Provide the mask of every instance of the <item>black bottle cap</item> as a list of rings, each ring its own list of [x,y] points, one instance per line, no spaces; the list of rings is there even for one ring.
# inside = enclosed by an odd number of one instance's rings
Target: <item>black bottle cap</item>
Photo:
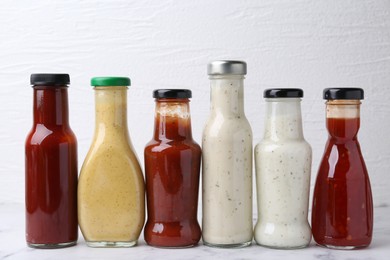
[[[340,99],[349,100],[363,100],[364,98],[364,90],[360,88],[325,88],[323,92],[323,99],[330,100]]]
[[[185,89],[158,89],[153,91],[153,98],[172,98],[183,99],[190,98],[192,97],[192,93],[191,90]]]
[[[32,85],[38,85],[53,86],[66,85],[70,84],[70,79],[69,74],[31,74],[30,79],[31,86]]]
[[[266,98],[302,98],[304,93],[302,89],[290,88],[276,88],[274,89],[266,89],[264,92],[263,97]]]

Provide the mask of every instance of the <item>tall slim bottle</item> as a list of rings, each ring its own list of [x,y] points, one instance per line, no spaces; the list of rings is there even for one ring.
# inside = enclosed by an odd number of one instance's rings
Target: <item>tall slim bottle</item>
[[[246,72],[246,63],[242,61],[213,61],[208,66],[208,73],[210,77],[211,93],[211,112],[204,129],[202,141],[203,161],[203,212],[202,229],[203,241],[205,245],[219,247],[241,247],[250,245],[253,237],[252,212],[252,131],[244,112],[243,89],[244,76]]]
[[[32,129],[28,135],[25,144],[25,184],[26,222],[26,238],[28,246],[36,248],[60,248],[75,245],[78,237],[77,208],[77,180],[78,176],[77,161],[77,140],[69,124],[68,97],[68,86],[70,82],[69,74],[31,74],[31,82],[34,92],[33,113],[34,117]]]

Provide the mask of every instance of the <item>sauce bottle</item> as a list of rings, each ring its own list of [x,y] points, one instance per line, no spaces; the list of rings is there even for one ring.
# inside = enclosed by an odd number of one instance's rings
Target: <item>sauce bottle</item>
[[[153,139],[147,145],[144,152],[148,214],[148,219],[144,231],[145,241],[150,245],[160,247],[188,247],[196,245],[200,240],[201,232],[197,217],[198,196],[201,153],[201,148],[192,138],[191,124],[189,104],[189,100],[192,91],[183,89],[160,89],[153,92],[153,96],[156,100],[155,127]]]
[[[75,245],[78,237],[77,210],[77,140],[69,125],[68,102],[68,86],[70,82],[69,74],[31,74],[31,81],[34,93],[33,112],[33,126],[25,141],[25,184],[26,224],[26,239],[28,246],[35,248],[60,248]]]
[[[202,177],[203,185],[203,211],[202,232],[204,245],[219,247],[242,247],[250,245],[253,237],[252,212],[252,131],[244,112],[243,89],[243,82],[246,71],[246,63],[241,61],[213,61],[208,66],[208,72],[211,82],[211,112],[203,132],[202,147],[203,151],[202,156],[203,163],[202,167],[203,173]]]
[[[329,135],[324,154],[319,168],[314,191],[312,214],[312,225],[313,237],[317,244],[331,248],[344,249],[351,249],[369,246],[372,238],[373,224],[373,208],[372,195],[369,178],[358,140],[357,135],[360,125],[360,102],[364,97],[364,89],[356,88],[329,88],[324,90],[324,99],[326,99],[326,123]]]
[[[91,84],[94,88],[96,113],[94,138],[81,170],[78,189],[78,217],[81,230],[88,246],[95,247],[130,247],[136,244],[144,223],[144,196],[144,182],[142,172],[128,134],[127,117],[127,88],[130,84],[130,79],[125,77],[97,77],[91,79]]]
[[[311,237],[311,231],[308,221],[308,212],[312,151],[310,145],[305,141],[302,128],[301,101],[304,92],[300,89],[268,89],[263,92],[266,99],[267,107],[264,138],[255,148],[256,179],[257,185],[258,220],[254,232],[255,241],[260,245],[268,247],[285,249],[306,247],[310,243]]]

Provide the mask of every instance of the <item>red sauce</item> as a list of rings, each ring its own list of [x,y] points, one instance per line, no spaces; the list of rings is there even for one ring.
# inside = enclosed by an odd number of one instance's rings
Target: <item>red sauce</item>
[[[192,138],[190,118],[187,119],[169,116],[160,116],[156,113],[154,139],[147,144],[145,151],[145,167],[147,199],[148,219],[144,231],[145,240],[149,245],[161,247],[184,247],[196,245],[199,241],[201,236],[201,232],[197,217],[199,178],[201,155],[201,148]],[[178,99],[162,100],[157,100],[157,107],[159,102],[184,102],[183,106],[188,106],[188,99]]]
[[[66,86],[34,86],[34,124],[26,139],[25,148],[26,220],[26,239],[29,246],[48,247],[60,247],[56,244],[76,242],[78,237],[77,206],[77,143],[76,138],[69,126],[68,119],[68,99]]]
[[[360,124],[360,118],[327,118],[327,126],[330,136],[327,143],[324,155],[321,162],[315,186],[313,202],[312,217],[312,226],[313,236],[316,242],[321,245],[337,247],[361,247],[368,246],[372,240],[373,220],[373,213],[372,196],[368,174],[361,152],[359,143],[357,139],[357,134]]]

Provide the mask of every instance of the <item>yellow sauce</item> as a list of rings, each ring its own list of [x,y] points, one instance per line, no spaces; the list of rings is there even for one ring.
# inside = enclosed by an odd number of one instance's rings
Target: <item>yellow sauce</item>
[[[130,246],[135,244],[143,227],[145,215],[144,202],[144,182],[142,172],[129,138],[127,126],[127,118],[126,87],[95,87],[96,107],[96,125],[94,139],[83,165],[80,175],[78,190],[78,215],[80,228],[89,246]],[[109,242],[121,242],[119,244]]]

